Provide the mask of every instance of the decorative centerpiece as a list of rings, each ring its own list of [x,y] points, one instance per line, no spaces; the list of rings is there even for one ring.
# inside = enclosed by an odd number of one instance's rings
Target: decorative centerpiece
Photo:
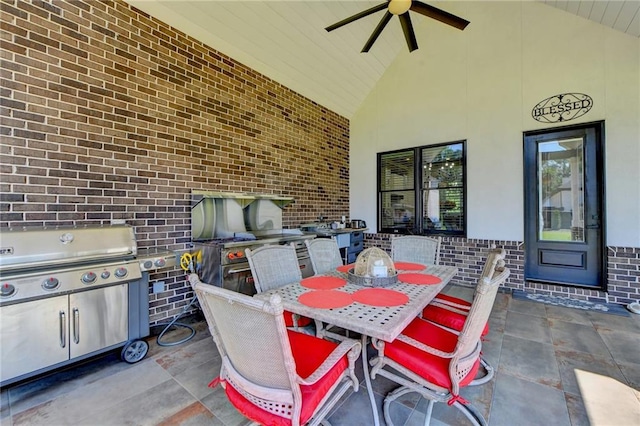
[[[353,284],[369,287],[387,287],[397,283],[398,279],[397,273],[392,260],[388,254],[383,250],[374,247],[363,250],[357,257],[354,268],[348,272],[348,281]]]

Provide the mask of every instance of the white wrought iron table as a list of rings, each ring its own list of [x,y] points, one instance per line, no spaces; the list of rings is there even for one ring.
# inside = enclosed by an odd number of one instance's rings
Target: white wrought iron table
[[[362,351],[364,375],[370,401],[373,412],[374,424],[379,426],[379,421],[368,369],[367,354],[367,338],[372,337],[389,342],[393,341],[422,310],[446,285],[457,274],[457,268],[449,266],[437,265],[430,265],[421,271],[398,271],[434,275],[441,279],[440,283],[428,285],[410,284],[399,282],[385,289],[395,290],[408,296],[408,301],[402,305],[389,307],[368,305],[357,302],[353,302],[347,306],[329,309],[307,306],[298,300],[302,294],[312,291],[324,291],[310,289],[297,282],[283,287],[255,295],[256,298],[268,300],[272,293],[277,293],[281,296],[284,309],[291,312],[361,334],[362,338]],[[351,294],[366,287],[357,285],[347,282],[344,286],[336,289]],[[347,273],[333,271],[323,275],[338,277],[347,280]]]

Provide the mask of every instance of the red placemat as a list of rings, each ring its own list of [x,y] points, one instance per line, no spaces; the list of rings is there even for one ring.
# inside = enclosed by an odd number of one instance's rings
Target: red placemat
[[[352,295],[343,291],[333,290],[315,290],[304,293],[298,297],[298,301],[302,304],[311,307],[325,309],[338,308],[346,306],[353,302]]]
[[[319,290],[324,290],[335,289],[343,286],[346,284],[346,280],[338,277],[326,276],[316,276],[314,277],[309,277],[304,279],[299,283],[304,287]]]
[[[396,270],[411,270],[418,271],[426,269],[426,265],[416,263],[404,262],[394,262],[394,267],[395,265]]]
[[[346,265],[342,265],[336,268],[336,270],[340,272],[347,273],[356,266],[354,265],[356,264],[348,264]]]
[[[404,283],[428,285],[437,284],[441,283],[441,279],[439,277],[432,275],[416,273],[403,273],[398,275],[398,280]]]
[[[386,307],[403,305],[409,301],[409,297],[405,294],[394,290],[379,288],[370,288],[359,290],[352,294],[353,300],[360,303],[373,306],[386,306]]]

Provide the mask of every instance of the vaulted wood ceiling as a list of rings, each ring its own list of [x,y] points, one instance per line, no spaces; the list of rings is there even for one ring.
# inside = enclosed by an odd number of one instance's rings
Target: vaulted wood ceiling
[[[359,53],[381,17],[381,11],[329,33],[323,29],[329,25],[379,3],[384,0],[302,0],[292,1],[270,0],[255,1],[241,0],[226,1],[218,0],[124,0],[128,3],[322,105],[350,119],[398,54],[408,54],[400,24],[395,20],[389,23],[369,53]],[[640,0],[616,1],[561,1],[539,0],[540,2],[626,33],[634,37],[640,37]],[[422,0],[427,3],[474,22],[472,16],[465,16],[464,2]],[[430,29],[443,24],[419,15],[412,18],[420,46],[420,34],[429,34]],[[447,27],[451,37],[460,37],[461,31]]]

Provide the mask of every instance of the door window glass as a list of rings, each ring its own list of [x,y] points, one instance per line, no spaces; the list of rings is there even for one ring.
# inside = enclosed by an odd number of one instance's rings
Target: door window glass
[[[538,161],[539,217],[538,236],[541,241],[584,241],[584,188],[583,141],[580,137],[562,140],[538,142]]]

